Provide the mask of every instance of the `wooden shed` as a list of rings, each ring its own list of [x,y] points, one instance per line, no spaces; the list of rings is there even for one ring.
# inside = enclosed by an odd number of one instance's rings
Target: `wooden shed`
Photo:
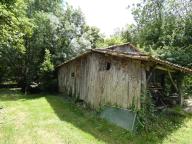
[[[63,93],[68,96],[72,96],[84,101],[92,107],[95,108],[99,108],[102,106],[107,105],[114,106],[122,108],[127,108],[134,107],[140,110],[141,104],[141,96],[145,93],[148,88],[155,97],[158,90],[163,89],[166,80],[166,76],[170,78],[170,81],[176,90],[172,92],[179,94],[179,81],[178,84],[172,75],[182,73],[192,73],[191,69],[187,68],[165,61],[159,59],[143,53],[136,48],[132,45],[128,43],[128,44],[113,46],[103,49],[93,49],[89,50],[82,54],[58,66],[58,82],[59,92]]]

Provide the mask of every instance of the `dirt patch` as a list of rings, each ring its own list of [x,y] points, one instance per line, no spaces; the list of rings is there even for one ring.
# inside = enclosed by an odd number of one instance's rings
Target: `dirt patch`
[[[3,122],[3,118],[4,119],[3,115],[4,111],[3,107],[0,106],[0,126]]]
[[[22,127],[26,121],[26,119],[27,117],[25,112],[19,112],[18,114],[17,112],[15,119],[14,117],[15,122],[13,123],[15,123],[15,127],[18,128]]]
[[[43,144],[44,142],[42,141],[46,140],[46,142],[49,141],[49,143],[62,144],[63,144],[63,142],[61,138],[55,133],[53,132],[55,131],[50,131],[43,129],[36,129],[37,131],[38,136],[41,140]]]
[[[192,113],[192,98],[188,98],[190,99],[186,99],[184,102],[185,108],[184,106],[184,111],[189,112],[187,113]]]

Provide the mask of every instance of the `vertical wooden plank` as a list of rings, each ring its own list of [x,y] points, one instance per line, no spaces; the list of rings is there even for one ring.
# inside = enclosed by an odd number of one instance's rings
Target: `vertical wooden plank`
[[[89,55],[85,58],[67,64],[63,66],[59,69],[58,75],[59,83],[58,81],[60,91],[63,92],[67,89],[67,93],[69,94],[71,88],[73,95],[79,95],[81,99],[92,105],[94,107],[98,107],[101,103],[102,105],[107,104],[116,105],[119,107],[126,108],[130,107],[134,104],[135,106],[140,107],[140,97],[141,93],[146,85],[146,81],[145,72],[141,67],[140,61],[132,60],[131,59],[127,60],[123,60],[112,58],[106,57],[103,55],[94,53]],[[101,62],[107,63],[106,62],[111,59],[111,66],[110,70],[99,70]],[[76,77],[71,79],[71,74],[74,70]]]

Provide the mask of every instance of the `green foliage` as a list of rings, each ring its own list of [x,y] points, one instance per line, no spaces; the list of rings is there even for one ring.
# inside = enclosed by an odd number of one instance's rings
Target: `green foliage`
[[[85,36],[91,43],[91,48],[95,48],[98,47],[98,43],[104,42],[103,41],[104,39],[102,34],[101,34],[99,29],[96,27],[85,26],[84,30],[85,32]]]
[[[183,86],[184,90],[183,88],[184,96],[189,97],[187,96],[192,96],[192,77],[189,75],[188,75],[184,77],[184,82]]]
[[[114,45],[116,45],[124,43],[123,39],[121,37],[117,36],[112,36],[109,38],[105,38],[104,40],[97,43],[97,47],[102,48],[108,47]]]
[[[138,41],[136,42],[146,49],[149,47],[156,51],[161,58],[186,66],[190,66],[192,62],[190,58],[192,55],[191,51],[192,47],[191,48],[192,42],[191,36],[192,28],[191,30],[192,22],[191,18],[192,14],[192,2],[188,0],[183,1],[179,0],[170,1],[168,0],[158,0],[156,1],[148,0],[138,4],[133,10],[133,14],[135,18],[136,22],[136,32],[135,36]]]
[[[1,4],[5,5],[9,7],[15,4],[16,0],[1,0],[0,3]]]
[[[89,48],[95,48],[97,41],[101,40],[101,35],[98,28],[94,27],[89,27],[85,22],[84,17],[80,9],[75,9],[67,4],[60,0],[53,1],[51,0],[45,0],[41,1],[37,0],[14,0],[8,1],[0,1],[0,30],[2,33],[0,36],[0,60],[1,64],[0,69],[0,81],[12,80],[16,80],[20,84],[23,89],[27,90],[33,82],[38,83],[44,83],[54,77],[53,70],[55,66],[62,63],[66,60],[82,52]]]
[[[4,79],[16,79],[18,80],[22,75],[21,70],[22,72],[22,68],[24,56],[26,52],[25,43],[24,39],[22,38],[26,35],[27,36],[31,36],[33,28],[33,24],[31,19],[27,18],[26,13],[27,6],[25,2],[21,0],[18,0],[14,2],[16,3],[10,3],[12,4],[8,6],[3,4],[0,4],[0,31],[2,32],[0,36],[0,64],[1,62],[0,71],[0,75],[4,78],[0,78],[3,80]]]
[[[49,50],[47,48],[45,51],[45,55],[43,63],[41,65],[40,71],[43,73],[52,72],[54,70],[54,66],[52,62],[51,61],[51,55]]]
[[[144,96],[145,99],[143,100],[146,100],[142,102],[142,107],[140,111],[138,111],[137,120],[138,121],[137,126],[137,133],[142,134],[142,133],[146,133],[152,137],[156,139],[158,138],[156,137],[158,134],[158,137],[163,137],[168,133],[181,126],[184,118],[189,117],[191,116],[182,110],[184,109],[180,108],[182,107],[167,108],[162,110],[158,110],[155,106],[151,96],[149,92]]]
[[[138,111],[138,122],[137,129],[138,131],[143,130],[148,131],[148,128],[151,124],[154,119],[156,119],[156,117],[155,113],[156,109],[154,104],[152,100],[152,97],[149,91],[147,93],[140,97],[142,98],[141,101],[141,109],[142,110]]]
[[[102,46],[103,48],[106,47],[114,45],[117,45],[125,43],[130,43],[128,42],[135,44],[136,44],[135,39],[133,36],[135,35],[134,31],[135,32],[134,28],[135,29],[134,25],[128,25],[124,27],[120,29],[121,28],[116,29],[114,33],[114,34],[109,37],[104,38],[97,42],[97,47],[101,48]]]
[[[189,0],[154,0],[145,0],[135,5],[132,9],[132,13],[137,24],[127,27],[128,31],[124,30],[125,35],[121,35],[126,39],[131,35],[131,42],[145,50],[145,51],[154,55],[155,54],[156,56],[174,63],[191,68],[192,64],[192,33],[192,2]],[[189,79],[185,79],[184,83],[189,83],[190,81]],[[185,89],[186,90],[189,88]]]

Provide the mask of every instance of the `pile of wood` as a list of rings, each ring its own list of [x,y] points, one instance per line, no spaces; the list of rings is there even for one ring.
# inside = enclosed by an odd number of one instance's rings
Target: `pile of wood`
[[[179,101],[179,95],[176,93],[174,93],[168,96],[164,93],[164,88],[163,90],[162,86],[158,83],[153,84],[155,83],[149,85],[151,86],[148,87],[152,97],[154,105],[155,105],[157,109],[162,109],[172,106],[176,105]]]

